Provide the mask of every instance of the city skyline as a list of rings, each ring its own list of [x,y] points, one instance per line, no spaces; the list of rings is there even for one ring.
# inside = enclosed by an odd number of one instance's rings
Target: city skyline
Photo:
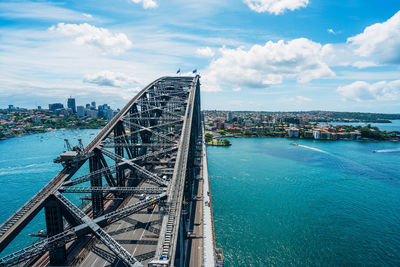
[[[87,103],[96,95],[96,102],[106,102],[119,109],[141,89],[154,79],[164,75],[176,75],[178,68],[185,76],[196,68],[202,77],[202,109],[271,111],[322,110],[399,113],[400,81],[398,77],[400,40],[398,33],[400,26],[400,2],[387,0],[383,6],[378,0],[341,2],[316,0],[287,0],[284,5],[277,5],[277,0],[191,1],[134,0],[109,3],[105,1],[69,1],[64,3],[35,1],[0,2],[0,19],[2,39],[0,54],[1,68],[0,107],[10,104],[30,108],[63,99],[73,95]]]

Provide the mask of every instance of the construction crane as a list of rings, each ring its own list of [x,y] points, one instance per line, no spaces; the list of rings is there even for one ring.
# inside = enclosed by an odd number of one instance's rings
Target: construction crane
[[[82,139],[78,139],[78,145],[72,147],[68,139],[64,139],[65,143],[65,147],[67,150],[60,154],[60,156],[53,160],[54,163],[61,163],[64,167],[68,166],[72,166],[85,158],[84,152],[84,145],[83,147]]]

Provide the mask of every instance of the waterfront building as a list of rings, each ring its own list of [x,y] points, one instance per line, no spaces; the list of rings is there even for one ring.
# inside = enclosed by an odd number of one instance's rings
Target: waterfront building
[[[84,106],[77,106],[77,113],[78,117],[84,117],[86,114],[86,110]]]
[[[311,131],[305,131],[304,134],[304,138],[311,139],[313,139],[314,138],[313,131],[309,130]]]
[[[67,107],[71,109],[73,113],[76,113],[77,111],[76,109],[76,105],[75,98],[70,97],[69,99],[68,97],[67,103]]]
[[[316,140],[320,139],[320,133],[322,133],[318,130],[314,130],[313,133],[314,140],[315,138]]]
[[[288,129],[288,134],[289,138],[298,138],[299,136],[299,129],[294,127],[292,127]]]
[[[360,139],[361,137],[361,133],[357,131],[353,132],[350,132],[350,138],[356,140],[356,139]]]
[[[320,134],[320,138],[318,139],[326,140],[330,140],[331,138],[331,133],[327,131],[321,131]]]

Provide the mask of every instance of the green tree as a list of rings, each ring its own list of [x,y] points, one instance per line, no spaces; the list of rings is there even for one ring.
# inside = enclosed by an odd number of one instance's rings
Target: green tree
[[[205,134],[205,139],[206,143],[211,142],[213,139],[213,134],[208,132],[206,133]]]

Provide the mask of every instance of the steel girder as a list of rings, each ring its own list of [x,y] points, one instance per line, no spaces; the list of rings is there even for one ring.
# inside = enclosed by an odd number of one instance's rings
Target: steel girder
[[[140,194],[159,194],[166,191],[166,188],[156,187],[88,187],[80,186],[78,187],[61,187],[60,186],[59,191],[63,193],[90,193],[94,192],[105,193],[124,193],[137,195]]]
[[[8,266],[19,265],[37,256],[42,254],[52,248],[62,246],[69,242],[74,240],[81,236],[89,234],[88,230],[89,226],[87,223],[83,223],[83,224],[76,226],[61,233],[57,234],[35,243],[14,253],[0,259],[0,266]],[[166,197],[166,193],[163,193],[154,197],[150,200],[141,201],[121,209],[108,213],[93,220],[93,222],[99,225],[104,226],[111,224],[129,216],[148,207],[149,203],[153,201],[158,201]]]
[[[167,198],[168,217],[180,216],[181,196],[185,181],[187,157],[181,155],[189,153],[186,145],[190,130],[193,114],[194,96],[198,95],[199,77],[163,77],[153,82],[135,96],[100,132],[86,147],[80,161],[75,166],[67,166],[31,199],[4,223],[0,227],[0,253],[43,207],[51,196],[55,196],[63,204],[62,212],[71,213],[62,215],[66,217],[75,217],[76,221],[84,223],[63,232],[58,228],[52,236],[27,248],[0,259],[0,265],[21,263],[53,248],[74,240],[85,234],[93,234],[104,243],[115,253],[120,253],[123,261],[129,266],[137,262],[122,250],[120,245],[108,235],[100,227],[121,219],[134,213],[146,207],[148,203],[140,202],[104,215],[100,211],[96,213],[97,218],[91,219],[76,207],[72,206],[60,192],[83,192],[92,194],[100,206],[96,209],[102,211],[103,195],[123,193],[127,195],[137,194],[144,192],[151,194],[168,191],[157,196],[153,199]],[[133,175],[138,175],[155,183],[159,188],[142,188],[128,186],[124,171],[127,167],[133,171]],[[175,164],[173,179],[167,181],[159,177],[159,172],[163,173],[162,168],[155,169],[154,165],[164,166],[166,164]],[[167,254],[169,258],[174,257],[173,246],[176,238],[180,220],[174,220],[176,227],[166,229],[168,233],[172,230],[172,241]],[[89,159],[91,172],[82,176],[72,179],[74,175],[83,165]],[[70,187],[87,181],[91,181],[91,187]],[[108,167],[105,155],[117,163]],[[101,181],[103,177],[107,182],[108,186],[104,187]],[[158,242],[165,245],[166,239],[162,237]],[[143,165],[150,161],[149,170]],[[112,152],[105,148],[114,148]],[[165,234],[165,230],[161,229],[161,234]]]

